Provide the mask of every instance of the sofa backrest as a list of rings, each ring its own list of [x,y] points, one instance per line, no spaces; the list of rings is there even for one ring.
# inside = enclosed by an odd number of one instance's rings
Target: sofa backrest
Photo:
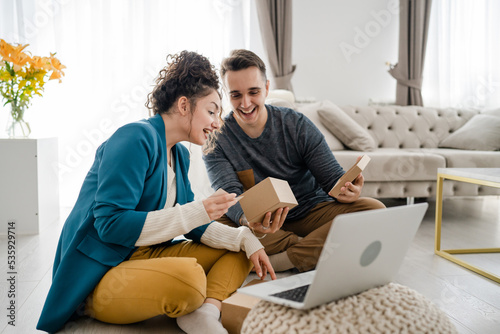
[[[415,106],[370,106],[366,107],[350,106],[339,107],[359,124],[366,129],[373,138],[379,148],[436,148],[442,140],[465,124],[471,118],[479,112],[475,110],[455,109],[439,109]]]

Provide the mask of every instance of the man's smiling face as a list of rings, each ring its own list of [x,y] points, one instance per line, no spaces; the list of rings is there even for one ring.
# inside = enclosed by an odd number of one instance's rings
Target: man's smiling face
[[[267,111],[265,107],[265,100],[268,94],[269,88],[269,81],[265,79],[260,71],[257,67],[251,67],[236,71],[228,71],[225,76],[225,83],[236,120],[243,130],[248,133],[262,132],[267,120]]]

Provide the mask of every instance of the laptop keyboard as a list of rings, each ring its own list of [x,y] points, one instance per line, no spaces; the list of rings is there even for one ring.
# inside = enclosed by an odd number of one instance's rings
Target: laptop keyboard
[[[306,285],[299,287],[273,294],[270,295],[273,296],[298,302],[303,302],[304,299],[306,294],[309,287],[309,285]]]

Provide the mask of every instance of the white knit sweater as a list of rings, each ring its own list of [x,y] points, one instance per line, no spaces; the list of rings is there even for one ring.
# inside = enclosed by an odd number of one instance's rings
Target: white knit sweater
[[[175,204],[176,194],[176,183],[175,172],[169,165],[168,174],[167,200],[164,209],[155,211],[149,212],[146,218],[141,234],[134,246],[148,246],[167,241],[184,234],[199,226],[209,223],[211,220],[204,207],[202,201],[196,201],[182,205]],[[221,249],[226,249],[237,252],[243,249],[246,253],[248,258],[259,249],[264,248],[260,242],[251,232],[247,227],[241,227],[235,228],[215,222],[208,226],[201,238],[202,243],[214,248]],[[175,166],[173,160],[171,165]]]

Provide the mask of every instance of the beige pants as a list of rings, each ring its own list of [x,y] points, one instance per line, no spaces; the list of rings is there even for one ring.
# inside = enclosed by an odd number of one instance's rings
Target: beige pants
[[[150,247],[139,247],[130,259],[109,270],[101,280],[87,300],[86,307],[86,314],[101,321],[109,323],[122,324],[132,323],[145,320],[160,315],[165,315],[175,318],[191,312],[200,307],[206,298],[214,298],[218,300],[224,300],[240,287],[250,272],[252,265],[244,252],[233,252],[225,250],[214,249],[207,246],[189,241],[167,247],[159,245]]]
[[[357,201],[347,204],[336,202],[324,202],[319,204],[310,211],[307,216],[301,219],[291,221],[287,219],[281,229],[273,234],[269,234],[264,238],[260,240],[267,254],[271,255],[286,251],[290,260],[299,271],[305,271],[314,269],[317,263],[330,228],[333,218],[339,214],[384,208],[384,204],[377,200],[372,198],[359,198]],[[227,216],[223,216],[219,222],[232,226],[236,225]]]

